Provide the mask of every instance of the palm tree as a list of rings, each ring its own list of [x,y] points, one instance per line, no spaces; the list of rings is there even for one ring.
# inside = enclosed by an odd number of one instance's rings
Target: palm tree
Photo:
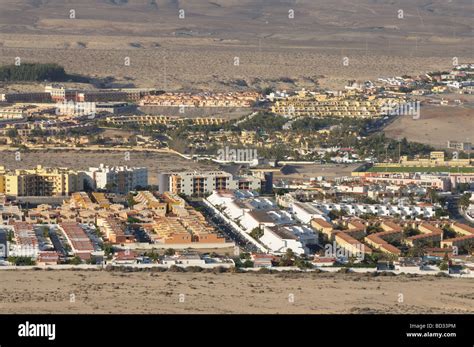
[[[426,251],[426,245],[415,244],[408,252],[408,255],[414,257],[422,257],[425,255]]]

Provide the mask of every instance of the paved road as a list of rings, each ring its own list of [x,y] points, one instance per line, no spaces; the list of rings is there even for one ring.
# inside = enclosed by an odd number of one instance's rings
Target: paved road
[[[211,209],[205,205],[202,201],[192,200],[194,201],[188,201],[189,204],[195,208],[200,207],[201,211],[206,218],[207,221],[218,230],[227,238],[233,241],[237,245],[245,252],[254,253],[258,253],[260,252],[257,247],[249,242],[231,227],[220,217],[213,213]]]
[[[63,245],[58,235],[56,230],[49,229],[49,236],[53,244],[54,248],[60,255],[61,256],[67,256],[67,253],[63,246]]]
[[[471,222],[466,219],[464,215],[460,213],[458,203],[459,203],[460,195],[455,195],[450,197],[447,199],[448,205],[448,209],[447,207],[450,217],[450,219],[452,219],[461,223],[468,224],[468,225],[472,224]]]

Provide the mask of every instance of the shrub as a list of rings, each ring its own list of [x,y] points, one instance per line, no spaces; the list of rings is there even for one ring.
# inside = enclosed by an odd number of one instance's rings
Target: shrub
[[[185,270],[187,272],[202,272],[203,270],[204,269],[198,266],[188,266],[190,267],[186,267]]]
[[[168,270],[168,271],[173,272],[185,272],[185,269],[182,268],[176,265],[172,265]]]

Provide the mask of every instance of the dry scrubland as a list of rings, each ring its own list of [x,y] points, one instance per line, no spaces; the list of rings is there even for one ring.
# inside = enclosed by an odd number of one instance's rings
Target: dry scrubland
[[[348,79],[376,78],[382,75],[397,75],[423,72],[451,67],[453,55],[461,61],[472,59],[472,24],[473,8],[470,0],[442,0],[415,2],[408,0],[395,1],[345,0],[299,2],[295,1],[251,0],[180,1],[162,0],[151,1],[133,0],[84,0],[67,3],[61,0],[5,0],[0,3],[0,63],[12,63],[15,56],[19,56],[23,61],[56,62],[65,66],[68,71],[99,77],[113,76],[115,85],[159,86],[168,89],[192,88],[201,89],[233,89],[239,86],[262,87],[273,85],[284,88],[311,87],[318,81],[324,86],[339,87]],[[185,19],[178,19],[178,9],[185,9]],[[131,57],[131,66],[124,66],[124,57]],[[69,19],[70,9],[76,10],[76,19]],[[343,66],[342,57],[349,57],[349,66]],[[294,9],[294,19],[287,18],[289,9]],[[398,19],[398,9],[404,10],[404,19]],[[234,66],[234,57],[239,57],[240,65]]]
[[[184,273],[168,272],[154,273],[142,272],[130,273],[95,271],[14,271],[4,270],[0,287],[0,313],[281,313],[474,313],[474,296],[472,290],[474,283],[472,279],[437,278],[429,276],[410,278],[404,276],[392,277],[373,277],[361,274],[300,274]],[[398,303],[399,293],[404,295],[404,303]],[[179,294],[185,294],[185,302],[179,302]],[[294,303],[289,303],[289,294],[294,294]],[[70,304],[70,294],[74,294],[76,301]]]
[[[384,129],[385,134],[391,138],[399,139],[405,137],[410,141],[413,141],[427,144],[437,148],[447,148],[447,140],[462,141],[474,141],[474,110],[472,106],[468,107],[438,106],[440,107],[430,106],[422,107],[419,119],[414,119],[410,116],[403,116],[398,118],[392,123]]]
[[[120,165],[135,166],[144,166],[148,168],[149,172],[149,183],[153,185],[158,184],[157,176],[158,172],[171,170],[176,171],[188,169],[210,168],[204,164],[185,159],[176,155],[163,153],[141,152],[136,152],[130,151],[130,161],[125,161],[125,152],[113,152],[105,151],[101,152],[53,150],[47,151],[30,151],[21,153],[21,161],[15,161],[15,151],[6,151],[0,152],[0,164],[10,169],[23,168],[31,168],[37,165],[42,165],[46,167],[66,167],[74,169],[86,169],[92,166],[97,166],[101,163],[114,166]]]

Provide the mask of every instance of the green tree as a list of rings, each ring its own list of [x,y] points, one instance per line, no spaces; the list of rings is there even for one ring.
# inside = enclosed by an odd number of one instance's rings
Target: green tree
[[[48,238],[49,236],[49,227],[45,226],[42,226],[41,228],[42,234],[44,238]]]
[[[257,240],[258,240],[262,237],[264,233],[262,229],[258,227],[255,227],[249,234],[250,236]]]
[[[114,254],[115,251],[113,247],[110,243],[104,243],[103,246],[104,254],[108,257]]]
[[[6,134],[9,138],[13,140],[17,138],[19,134],[17,129],[16,128],[12,128],[8,130]]]
[[[440,270],[444,271],[448,270],[449,266],[449,258],[447,252],[446,252],[441,263],[439,267],[440,269]]]
[[[243,264],[243,267],[247,268],[251,268],[254,267],[254,263],[250,260],[246,260]]]
[[[288,248],[286,252],[281,258],[279,264],[281,266],[292,266],[294,265],[294,261],[295,255],[292,249]]]
[[[432,204],[433,203],[439,202],[440,199],[439,198],[438,194],[436,190],[431,188],[428,188],[428,196]]]
[[[443,227],[443,239],[448,239],[456,237],[456,233],[453,229],[449,227],[445,227],[444,229]]]
[[[461,208],[466,208],[470,205],[471,193],[466,193],[461,196],[458,203]]]
[[[449,215],[447,211],[444,211],[444,210],[440,208],[436,208],[435,213],[435,215],[437,218],[444,217]]]
[[[426,249],[425,245],[419,244],[415,244],[413,247],[408,250],[407,255],[413,257],[422,257],[426,254],[425,247]]]
[[[148,256],[152,262],[156,262],[159,258],[159,254],[153,251],[145,254],[147,255],[145,256]]]
[[[313,268],[313,265],[308,261],[304,260],[300,258],[297,258],[294,263],[294,265],[301,269],[309,269]]]
[[[67,262],[72,265],[78,265],[82,263],[82,261],[80,257],[76,256],[75,256]]]
[[[18,266],[31,266],[36,264],[36,262],[30,257],[23,257],[25,256],[15,257],[11,256],[7,258],[8,262]]]
[[[5,81],[37,81],[41,82],[45,80],[54,81],[65,81],[71,77],[67,75],[63,67],[56,64],[23,63],[20,65],[8,65],[0,67],[0,80]]]

